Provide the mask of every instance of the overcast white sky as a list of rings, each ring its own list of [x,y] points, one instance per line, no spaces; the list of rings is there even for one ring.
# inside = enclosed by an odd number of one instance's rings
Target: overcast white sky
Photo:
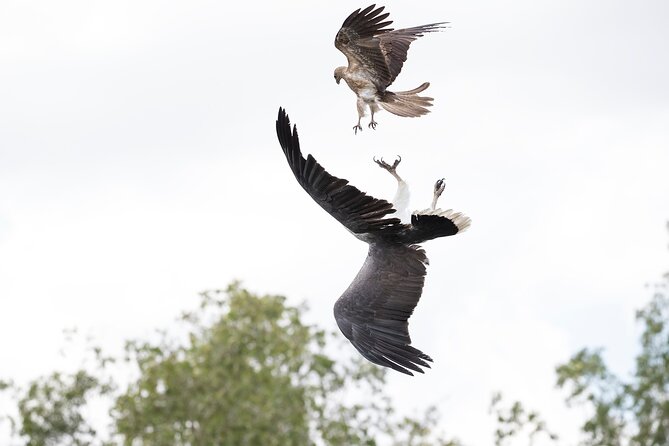
[[[127,338],[148,335],[197,303],[197,292],[241,279],[252,291],[286,294],[292,303],[309,302],[309,319],[333,331],[332,306],[362,264],[367,248],[310,200],[294,180],[276,140],[273,125],[278,107],[283,105],[299,128],[303,151],[312,153],[330,172],[379,197],[392,199],[396,182],[372,163],[372,156],[404,156],[399,172],[411,185],[416,209],[428,206],[434,181],[445,176],[448,185],[441,204],[465,212],[474,221],[468,233],[426,244],[430,263],[424,295],[410,323],[414,344],[436,359],[433,369],[415,379],[392,373],[389,386],[399,406],[409,411],[438,403],[445,430],[473,446],[493,443],[487,408],[492,391],[499,390],[541,411],[553,427],[573,439],[578,417],[562,408],[562,395],[553,389],[555,366],[583,346],[605,346],[607,359],[620,374],[630,370],[637,339],[632,312],[650,297],[643,285],[669,269],[665,221],[669,216],[669,3],[663,0],[460,1],[388,2],[386,6],[397,28],[447,20],[452,28],[417,40],[393,89],[406,90],[430,80],[433,113],[415,120],[379,113],[377,131],[351,132],[356,119],[355,96],[345,85],[336,85],[331,73],[346,60],[333,46],[334,36],[345,16],[365,4],[347,0],[314,7],[313,2],[123,1],[4,1],[0,3],[0,376],[27,380],[63,364],[57,357],[64,327],[78,327],[114,350]]]

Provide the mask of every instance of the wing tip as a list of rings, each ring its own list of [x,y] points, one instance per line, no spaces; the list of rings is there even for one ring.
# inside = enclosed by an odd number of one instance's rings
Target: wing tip
[[[277,134],[281,141],[283,133],[287,128],[290,132],[290,120],[288,115],[285,109],[280,106],[278,112],[276,123],[277,130]]]
[[[344,28],[350,27],[355,28],[360,28],[360,31],[365,31],[362,33],[372,35],[376,32],[382,32],[391,31],[391,29],[382,29],[394,22],[390,21],[378,23],[388,17],[390,13],[386,13],[381,16],[380,15],[384,10],[386,6],[381,6],[376,9],[376,4],[372,4],[363,9],[359,8],[352,12],[344,21],[341,27]]]
[[[281,106],[279,106],[278,115],[277,121],[278,120],[289,120],[288,117],[286,110]]]

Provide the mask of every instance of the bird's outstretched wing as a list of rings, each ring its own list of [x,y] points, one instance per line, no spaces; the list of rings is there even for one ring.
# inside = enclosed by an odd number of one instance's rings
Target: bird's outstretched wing
[[[276,124],[276,129],[278,138],[289,165],[299,183],[308,194],[326,211],[335,218],[354,234],[359,234],[381,232],[385,235],[390,235],[406,228],[398,218],[385,218],[390,214],[396,212],[391,203],[367,195],[353,186],[349,185],[347,180],[338,178],[330,174],[309,154],[306,159],[302,156],[296,126],[291,130],[289,118],[285,111],[280,107]]]
[[[425,241],[441,237],[451,236],[464,231],[471,225],[471,219],[460,212],[456,212],[451,209],[446,210],[438,209],[427,209],[414,212],[411,217],[411,225],[403,235],[402,240],[407,243],[421,243]]]
[[[407,54],[410,44],[419,37],[423,37],[424,33],[438,31],[445,22],[419,26],[405,29],[401,29],[388,32],[379,36],[379,43],[387,65],[390,76],[389,82],[386,87],[393,83],[400,72],[407,58]]]
[[[411,371],[423,373],[422,367],[430,367],[431,358],[412,346],[408,330],[408,321],[421,296],[428,262],[424,251],[415,245],[382,243],[370,245],[368,256],[357,276],[335,305],[334,312],[339,328],[362,355],[371,362],[411,375]]]
[[[393,21],[382,21],[390,15],[388,13],[382,14],[384,6],[374,10],[375,5],[371,5],[362,10],[358,9],[349,15],[343,23],[335,38],[335,46],[347,57],[349,69],[364,68],[369,74],[371,80],[381,92],[389,85],[391,76],[385,57],[381,49],[377,36],[392,30],[392,28],[386,28]]]
[[[358,9],[349,15],[338,32],[335,39],[335,47],[341,51],[348,59],[349,69],[362,67],[370,74],[370,78],[381,92],[395,80],[407,58],[407,54],[410,44],[424,33],[438,31],[444,23],[436,23],[404,29],[395,30],[386,27],[393,21],[384,21],[390,14],[381,14],[385,7],[375,8],[374,4],[362,10]]]

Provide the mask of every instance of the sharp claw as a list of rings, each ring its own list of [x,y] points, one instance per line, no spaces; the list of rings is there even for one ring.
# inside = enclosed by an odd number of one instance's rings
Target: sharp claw
[[[355,133],[357,136],[357,132],[358,130],[362,131],[363,130],[361,125],[358,124],[353,127],[354,131],[354,135]]]
[[[398,159],[395,160],[392,165],[391,165],[387,163],[381,157],[378,161],[374,156],[373,158],[374,162],[379,165],[379,166],[392,173],[394,173],[402,158],[398,156]]]
[[[390,166],[381,158],[377,160],[376,157],[373,157],[373,160],[376,164],[385,169],[388,169]]]
[[[377,125],[377,122],[373,121],[371,121],[368,126],[370,128],[375,130]]]

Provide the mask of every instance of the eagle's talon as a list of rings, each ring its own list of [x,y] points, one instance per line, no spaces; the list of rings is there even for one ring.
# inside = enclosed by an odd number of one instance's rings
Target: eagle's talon
[[[377,125],[377,122],[373,121],[371,121],[368,126],[370,128],[375,130]]]
[[[394,161],[392,166],[385,162],[382,157],[379,161],[374,156],[373,161],[382,168],[393,174],[395,174],[396,167],[398,166],[401,161],[401,158],[398,154],[398,158]]]
[[[399,155],[397,155],[397,159],[394,162],[392,166],[392,168],[394,171],[396,167],[400,164],[401,160],[401,156]]]
[[[374,157],[373,156],[373,160],[376,164],[385,169],[389,169],[390,167],[382,158],[379,160],[378,160]]]
[[[354,134],[358,135],[357,134],[358,129],[359,130],[362,131],[363,129],[361,125],[360,124],[356,124],[358,125],[353,126]]]

